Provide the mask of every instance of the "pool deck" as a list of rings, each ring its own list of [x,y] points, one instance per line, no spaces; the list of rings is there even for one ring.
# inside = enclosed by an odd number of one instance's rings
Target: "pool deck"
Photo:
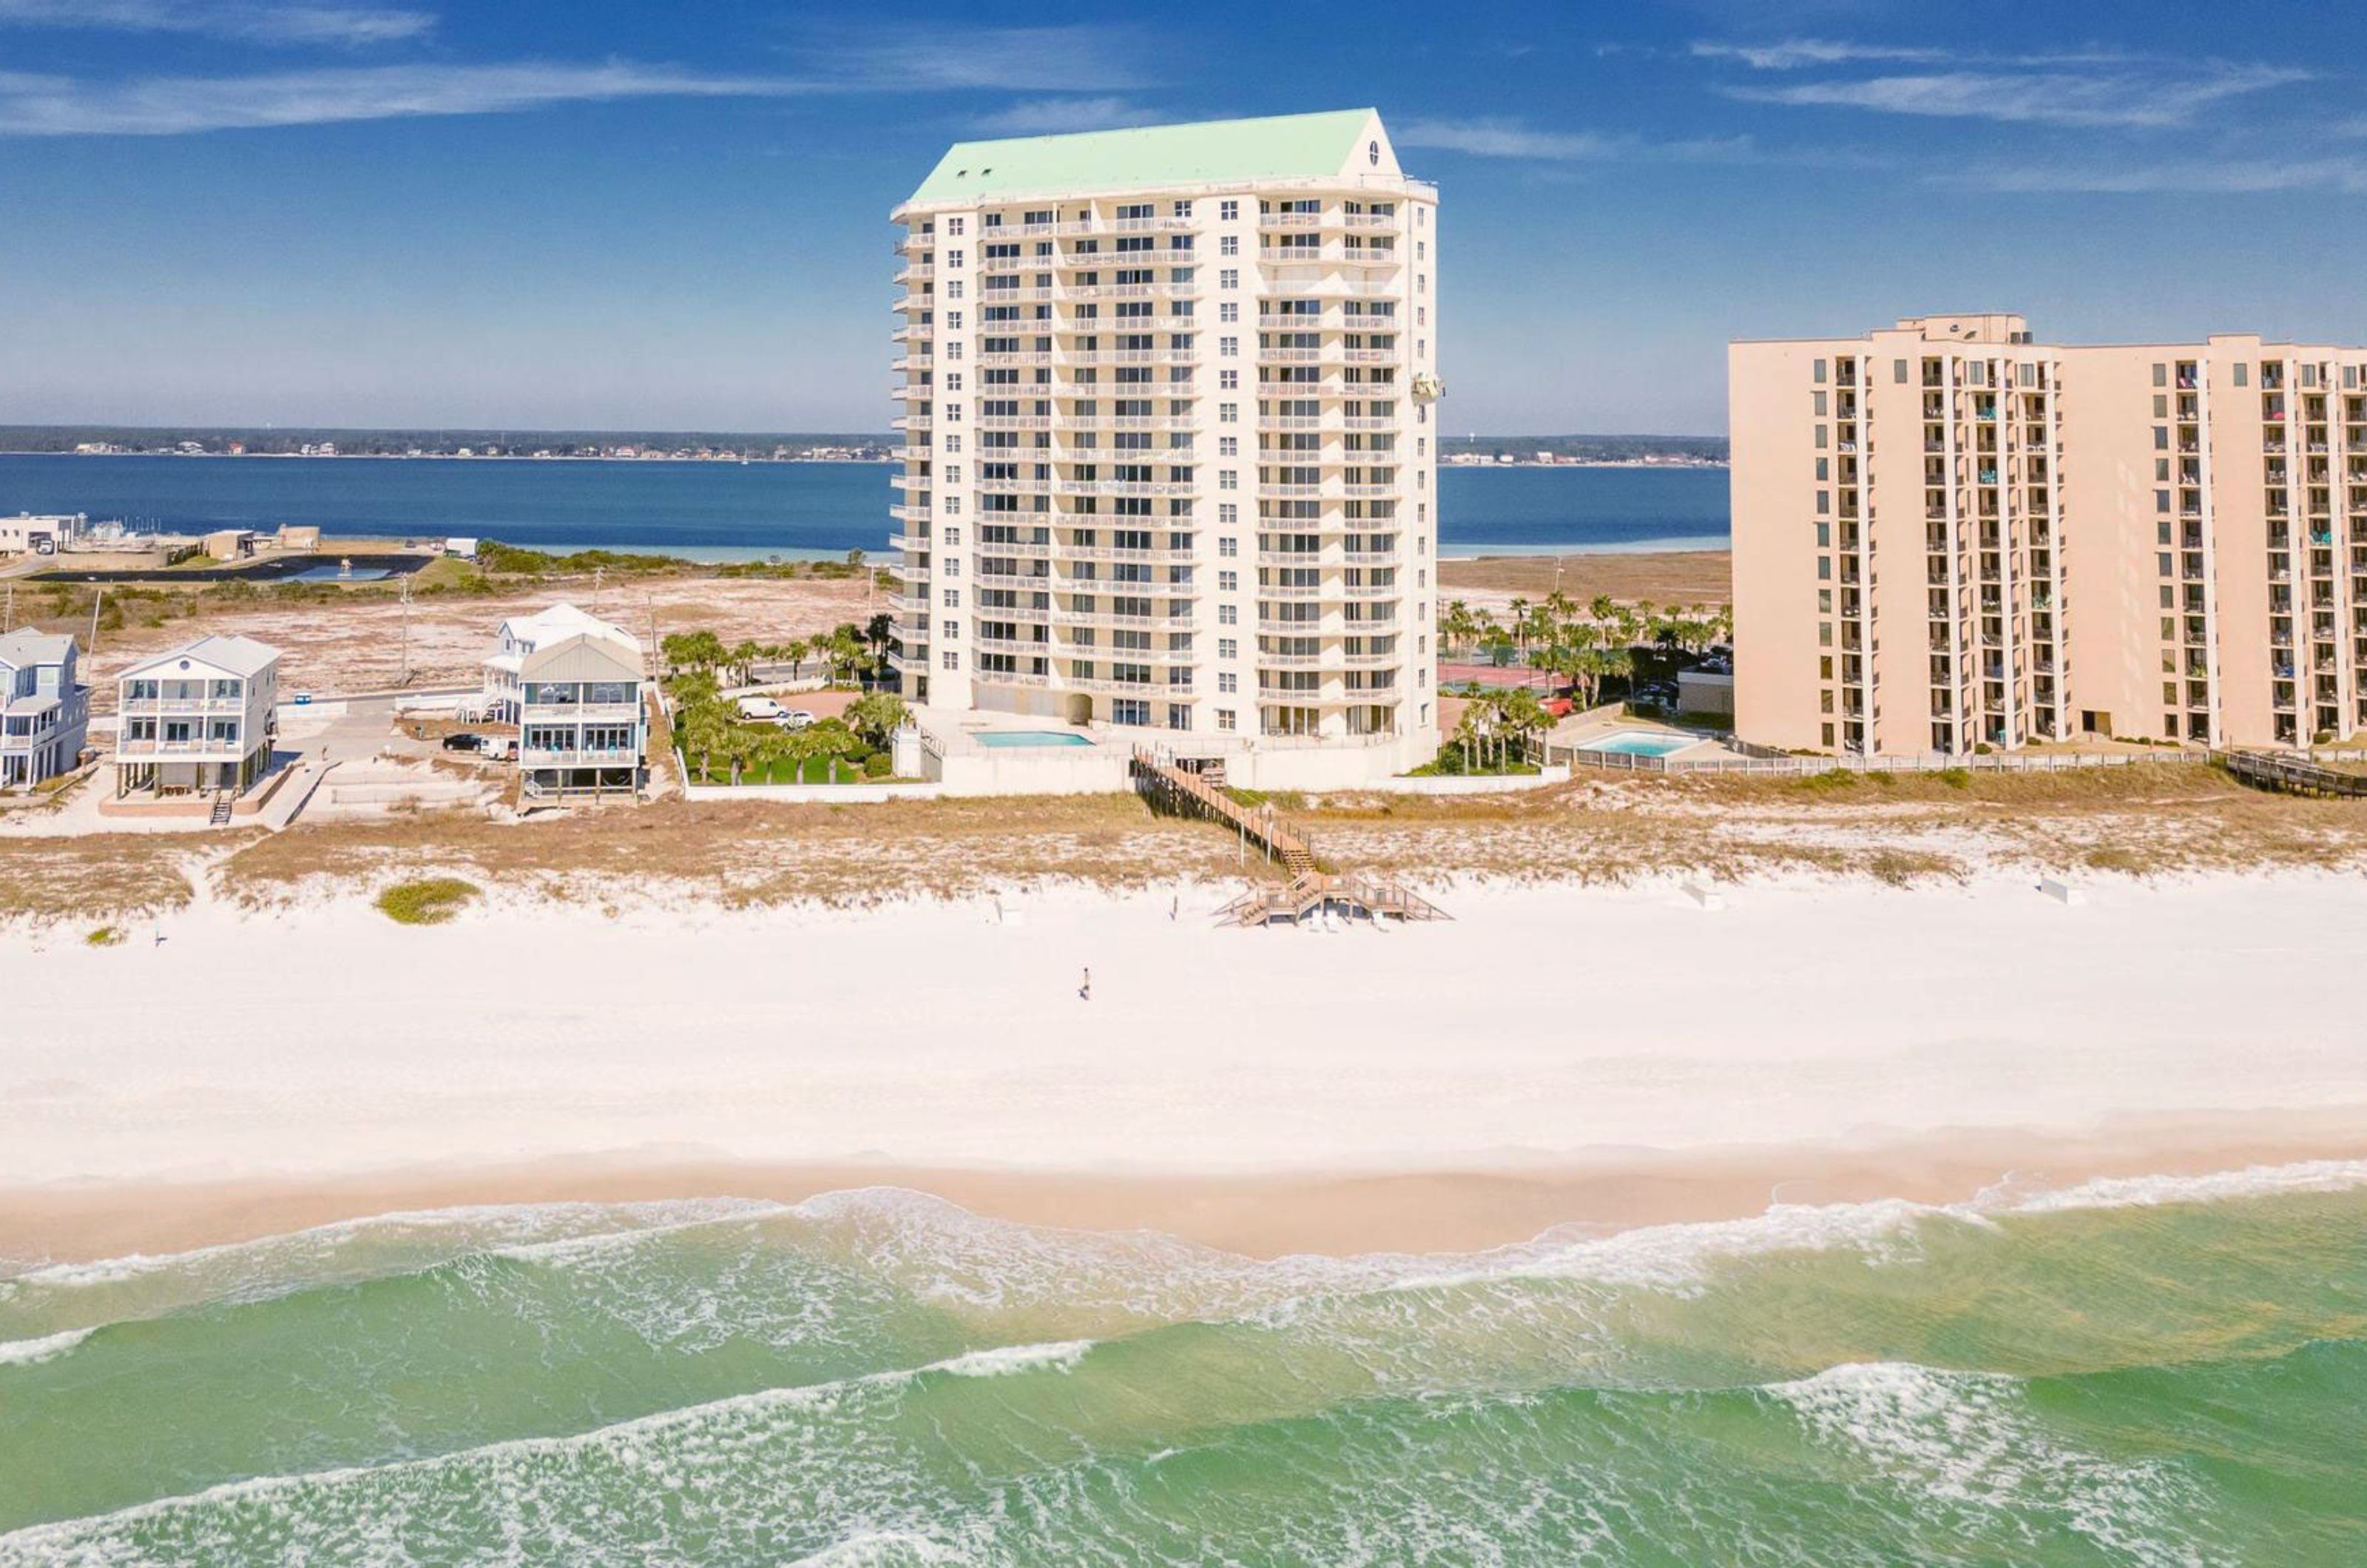
[[[1614,751],[1611,755],[1645,755],[1664,760],[1693,761],[1738,755],[1716,735],[1675,725],[1635,717],[1599,715],[1570,719],[1556,727],[1547,736],[1548,755],[1558,750],[1583,751],[1594,749],[1596,743],[1625,734],[1647,734],[1683,739],[1688,743],[1666,752],[1646,753]]]

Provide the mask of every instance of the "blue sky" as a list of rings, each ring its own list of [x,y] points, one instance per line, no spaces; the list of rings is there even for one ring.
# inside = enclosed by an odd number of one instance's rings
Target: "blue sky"
[[[958,137],[1376,105],[1410,171],[1442,185],[1441,331],[1450,428],[1507,433],[1720,431],[1727,339],[1852,331],[1925,310],[2022,309],[2043,334],[2101,341],[2233,331],[2359,342],[2367,293],[2367,7],[1997,3],[1965,8],[1870,0],[1501,5],[1086,6],[990,6],[311,0],[0,0],[0,421],[877,430],[889,417],[890,208]]]

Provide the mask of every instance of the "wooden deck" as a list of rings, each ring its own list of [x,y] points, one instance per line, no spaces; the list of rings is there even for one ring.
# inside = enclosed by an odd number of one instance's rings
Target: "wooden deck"
[[[2367,775],[2345,773],[2295,756],[2262,751],[2214,750],[2209,758],[2239,782],[2259,789],[2326,797],[2367,798]]]
[[[1138,746],[1131,756],[1130,773],[1137,789],[1154,811],[1213,820],[1230,828],[1282,868],[1288,879],[1283,886],[1254,888],[1221,909],[1217,918],[1222,924],[1254,926],[1335,916],[1345,919],[1444,919],[1449,918],[1433,904],[1397,884],[1361,874],[1342,874],[1323,868],[1310,842],[1271,808],[1247,807],[1213,783],[1157,750]]]

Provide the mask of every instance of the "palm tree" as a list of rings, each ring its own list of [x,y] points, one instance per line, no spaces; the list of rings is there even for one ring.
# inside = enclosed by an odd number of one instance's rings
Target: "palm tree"
[[[844,715],[845,724],[874,750],[886,750],[893,734],[911,721],[910,710],[902,699],[893,694],[878,692],[866,694],[848,705]]]
[[[1512,637],[1516,647],[1523,647],[1529,627],[1530,602],[1523,597],[1515,596],[1508,604],[1508,616]]]
[[[753,683],[753,665],[764,654],[763,648],[752,639],[744,638],[729,651],[728,663],[739,671],[742,684]]]
[[[727,652],[719,638],[711,631],[702,629],[695,632],[673,634],[663,638],[660,646],[662,654],[672,666],[707,672],[727,662]]]
[[[711,778],[711,761],[714,751],[728,746],[730,731],[737,728],[721,704],[711,698],[694,704],[686,704],[680,709],[676,728],[676,737],[685,754],[699,758],[698,773],[702,780]]]
[[[1588,613],[1595,623],[1607,625],[1612,621],[1618,608],[1615,602],[1609,594],[1598,594],[1589,603]]]
[[[793,678],[801,678],[802,665],[812,651],[813,646],[811,639],[804,637],[796,637],[787,644],[782,650],[791,665]]]
[[[1477,633],[1477,623],[1467,604],[1459,599],[1448,602],[1440,617],[1441,634],[1445,647],[1458,649],[1467,647]]]
[[[1533,737],[1551,727],[1551,717],[1533,689],[1523,686],[1511,689],[1503,694],[1498,705],[1501,724],[1509,737],[1520,744],[1523,761],[1526,760],[1529,743]]]

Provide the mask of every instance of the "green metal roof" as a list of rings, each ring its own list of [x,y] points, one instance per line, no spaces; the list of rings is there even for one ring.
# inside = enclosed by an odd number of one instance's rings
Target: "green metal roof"
[[[1343,169],[1375,111],[1359,109],[955,143],[910,199],[916,204],[999,198],[1031,193],[1106,190],[1201,183],[1338,175]]]

